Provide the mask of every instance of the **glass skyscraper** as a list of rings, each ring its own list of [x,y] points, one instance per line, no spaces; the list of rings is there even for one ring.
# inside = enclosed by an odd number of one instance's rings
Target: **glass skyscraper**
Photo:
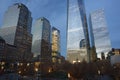
[[[90,18],[90,27],[91,31],[90,29],[91,37],[91,46],[95,46],[96,50],[97,54],[98,52],[98,57],[100,57],[100,54],[103,53],[107,54],[111,49],[111,45],[108,31],[106,22],[105,17],[104,10],[102,9],[98,9],[100,10],[97,10],[91,13]]]
[[[20,3],[17,3],[9,7],[7,11],[5,12],[4,16],[3,23],[2,27],[9,27],[18,26],[22,26],[23,28],[27,28],[25,29],[30,33],[31,33],[32,21],[31,12],[29,10],[24,4]]]
[[[35,24],[33,30],[33,38],[32,47],[32,51],[36,57],[37,56],[40,55],[41,60],[42,58],[47,59],[45,58],[50,58],[51,55],[50,50],[51,52],[51,48],[50,44],[51,46],[50,41],[50,32],[51,34],[50,30],[51,32],[51,27],[50,22],[45,18],[44,17],[37,19],[35,22]]]
[[[57,28],[53,27],[52,28],[52,61],[53,63],[57,63],[60,57],[60,32]]]
[[[67,16],[68,14],[67,23],[67,29],[68,27],[67,32],[67,57],[68,61],[73,62],[77,60],[81,61],[86,60],[84,61],[89,61],[89,43],[88,30],[86,16],[84,4],[83,0],[68,0],[67,2],[68,6],[67,4],[68,9],[67,9],[68,11]]]
[[[31,52],[32,40],[32,36],[31,32],[32,22],[31,12],[29,10],[24,4],[20,3],[17,3],[9,7],[7,11],[5,12],[2,28],[0,30],[0,36],[1,36],[5,39],[6,43],[12,45],[16,46],[19,53],[20,53],[19,56],[19,57],[23,57],[22,58],[26,56],[26,57],[31,56],[32,56]]]

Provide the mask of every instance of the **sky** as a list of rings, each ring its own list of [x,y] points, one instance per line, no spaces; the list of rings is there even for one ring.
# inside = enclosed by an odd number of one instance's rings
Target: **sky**
[[[33,21],[32,24],[34,25],[35,20],[38,18],[42,17],[46,17],[50,22],[51,26],[53,26],[59,29],[61,33],[61,54],[66,57],[66,31],[67,23],[66,25],[67,15],[67,0],[0,0],[0,26],[2,26],[3,17],[5,12],[8,8],[10,6],[14,4],[14,3],[18,3],[19,2],[25,4],[31,12],[32,14]],[[85,1],[85,5],[87,17],[89,17],[89,14],[94,11],[98,9],[104,9],[107,23],[108,29],[110,36],[111,44],[112,48],[120,48],[120,39],[119,34],[120,36],[120,30],[119,32],[120,28],[120,8],[119,10],[120,4],[119,6],[120,0],[83,0]],[[34,28],[34,26],[31,27]]]

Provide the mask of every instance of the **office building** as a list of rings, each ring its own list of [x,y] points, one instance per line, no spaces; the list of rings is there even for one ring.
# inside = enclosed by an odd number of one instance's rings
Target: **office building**
[[[32,51],[34,54],[34,56],[38,56],[38,54],[40,58],[39,59],[44,62],[49,62],[51,59],[50,60],[51,56],[51,50],[50,37],[51,27],[50,22],[45,18],[44,17],[37,19],[35,22],[35,24],[33,30],[33,38],[32,47]]]
[[[89,32],[90,36],[90,61],[93,62],[97,60],[97,56],[95,44],[94,40],[93,31],[92,33],[93,29],[91,26],[92,26],[91,22],[89,22],[89,27],[90,25],[89,29],[90,33]],[[90,19],[92,18],[89,18],[89,21],[92,21]]]
[[[60,32],[57,28],[53,27],[52,30],[52,62],[55,63],[59,62],[60,54]]]
[[[112,55],[110,58],[110,62],[112,65],[117,64],[119,64],[120,62],[120,55]]]
[[[120,49],[112,48],[112,50],[113,54],[118,55],[120,54]]]
[[[105,17],[104,10],[102,9],[98,9],[100,10],[97,10],[91,13],[90,18],[90,25],[91,31],[90,29],[91,37],[90,35],[91,39],[91,46],[95,47],[96,48],[96,52],[99,58],[100,58],[100,54],[103,53],[105,53],[105,57],[106,55],[110,50],[111,52],[111,45],[108,31]]]
[[[72,63],[74,62],[72,61],[78,60],[82,62],[84,60],[88,62],[89,62],[89,57],[90,59],[89,52],[89,42],[88,29],[87,25],[86,14],[83,0],[68,0],[67,2],[68,6],[66,7],[68,7],[67,12],[68,10],[67,16],[68,14],[67,19],[67,60],[71,62]]]
[[[14,4],[8,8],[9,9],[5,12],[4,16],[3,23],[2,27],[8,27],[17,26],[22,27],[27,30],[28,33],[31,33],[32,21],[31,12],[29,10],[24,4],[20,3],[15,3],[17,4]]]
[[[4,39],[1,37],[0,38],[0,62],[4,60],[5,60],[6,49],[5,46],[6,48],[6,43]]]
[[[32,36],[31,32],[32,20],[31,13],[25,5],[21,3],[17,3],[9,7],[7,11],[5,12],[2,28],[0,30],[0,36],[1,36],[5,39],[6,43],[12,45],[16,46],[19,53],[19,58],[24,59],[30,59],[30,55],[32,57],[31,49],[32,41]]]
[[[18,60],[18,55],[17,57],[18,53],[17,55],[17,50],[16,46],[7,44],[3,38],[1,36],[0,38],[0,61],[2,61],[13,62]]]

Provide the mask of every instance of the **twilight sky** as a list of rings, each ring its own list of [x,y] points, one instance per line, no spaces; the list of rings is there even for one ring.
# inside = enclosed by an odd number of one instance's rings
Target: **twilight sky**
[[[64,56],[66,56],[66,16],[67,16],[66,12],[67,8],[66,9],[67,5],[66,4],[67,0],[0,0],[0,26],[2,26],[3,17],[5,12],[8,8],[10,6],[15,3],[20,2],[24,4],[28,7],[32,14],[33,20],[33,25],[34,25],[34,22],[37,18],[42,17],[46,17],[50,22],[52,27],[53,26],[57,28],[61,31],[61,54]],[[119,9],[120,7],[119,2],[120,4],[120,0],[85,0],[85,5],[86,9],[87,17],[89,17],[89,14],[94,11],[98,9],[102,9],[101,8],[105,10],[105,14],[107,22],[108,28],[108,30],[110,34],[111,43],[113,48],[120,48],[120,36],[119,38],[120,32],[120,9]],[[35,26],[32,26],[33,29],[34,27]]]

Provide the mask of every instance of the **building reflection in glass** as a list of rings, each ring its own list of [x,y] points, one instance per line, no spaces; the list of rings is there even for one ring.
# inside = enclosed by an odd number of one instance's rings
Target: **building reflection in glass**
[[[111,50],[111,45],[109,36],[109,32],[108,31],[106,22],[105,17],[104,10],[102,9],[98,9],[100,10],[97,10],[91,13],[90,18],[90,25],[91,23],[90,28],[92,29],[90,33],[93,34],[91,36],[92,46],[95,46],[96,48],[96,52],[98,53],[98,57],[100,57],[99,53],[100,55],[102,52],[106,54]]]

